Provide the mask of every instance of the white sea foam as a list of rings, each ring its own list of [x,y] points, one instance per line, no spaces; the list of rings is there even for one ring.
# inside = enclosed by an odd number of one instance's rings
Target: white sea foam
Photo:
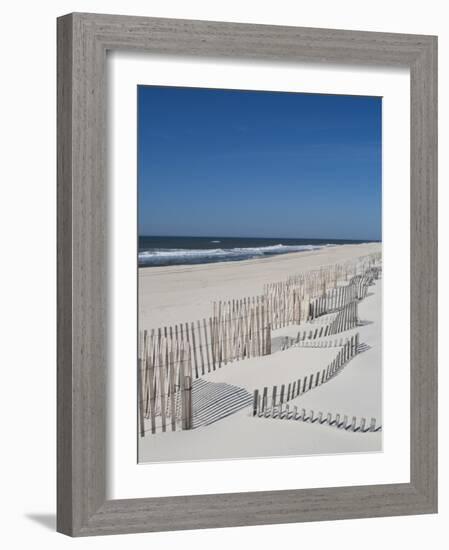
[[[314,250],[333,245],[328,244],[318,245],[288,245],[279,244],[270,246],[222,249],[224,248],[204,249],[173,249],[155,248],[142,251],[139,254],[139,264],[144,266],[177,264],[188,263],[206,263],[220,261],[230,261],[241,260],[272,255]]]

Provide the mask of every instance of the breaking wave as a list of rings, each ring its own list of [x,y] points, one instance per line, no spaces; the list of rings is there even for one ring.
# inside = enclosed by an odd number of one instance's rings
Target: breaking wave
[[[222,249],[224,248],[204,249],[172,249],[156,248],[139,251],[139,266],[156,266],[210,263],[228,261],[238,261],[255,258],[289,253],[315,250],[333,245],[329,244],[315,245],[289,245],[277,244],[277,245],[258,247],[236,248]]]

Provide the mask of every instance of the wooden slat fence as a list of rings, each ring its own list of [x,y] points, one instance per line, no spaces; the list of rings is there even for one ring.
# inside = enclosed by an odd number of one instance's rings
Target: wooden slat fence
[[[140,435],[144,436],[146,432],[156,433],[156,431],[175,431],[179,429],[190,429],[192,424],[192,350],[189,342],[170,340],[163,336],[159,339],[145,330],[141,335],[139,349],[138,374],[139,392],[138,396],[139,408],[139,427]]]
[[[334,335],[344,331],[349,330],[356,327],[358,323],[358,302],[355,301],[348,304],[339,310],[334,320],[330,323],[329,328],[327,335]]]
[[[364,273],[371,268],[381,269],[381,253],[373,253],[368,255],[359,257],[342,263],[331,264],[290,276],[286,281],[292,285],[299,284],[305,286],[305,293],[315,296],[323,292],[323,284],[328,288],[337,286],[339,282],[348,281],[351,277]]]
[[[148,337],[153,354],[150,359],[156,363],[161,362],[167,365],[169,358],[169,350],[173,349],[175,356],[174,362],[177,366],[180,356],[179,349],[182,342],[187,343],[192,365],[192,377],[197,378],[233,361],[258,356],[266,355],[271,353],[271,327],[266,318],[264,302],[255,298],[248,298],[230,303],[220,302],[215,305],[217,313],[214,317],[209,318],[150,331]]]
[[[297,421],[333,427],[351,432],[357,432],[362,433],[382,431],[382,425],[378,425],[375,418],[371,418],[369,426],[365,417],[361,417],[359,421],[356,416],[352,416],[350,421],[348,415],[343,415],[339,413],[334,415],[331,413],[324,414],[320,410],[315,415],[315,410],[311,410],[307,413],[305,408],[300,409],[296,406],[292,407],[288,404],[279,404],[279,405],[263,412],[258,413],[256,416],[263,418],[268,418]]]
[[[213,308],[213,315],[209,318],[141,332],[139,347],[138,381],[139,385],[139,433],[184,429],[192,429],[192,384],[194,380],[231,362],[253,357],[271,354],[271,331],[291,324],[298,324],[315,318],[330,311],[339,311],[336,317],[332,322],[305,333],[298,333],[296,341],[290,340],[289,345],[299,344],[305,340],[332,335],[357,325],[357,302],[351,302],[355,291],[355,299],[365,298],[368,285],[381,274],[381,254],[374,254],[349,262],[327,266],[291,277],[286,281],[265,285],[263,295],[216,302]],[[343,281],[350,283],[341,287]]]
[[[358,326],[358,302],[355,301],[347,305],[337,313],[336,317],[329,323],[311,327],[311,328],[298,331],[296,337],[291,337],[285,336],[281,346],[281,351],[294,347],[302,347],[306,342],[335,335],[341,332],[352,329]],[[323,341],[323,347],[327,347]]]
[[[339,373],[358,352],[359,340],[359,333],[356,334],[346,339],[343,345],[331,363],[325,368],[309,375],[286,384],[272,386],[270,394],[268,387],[264,387],[263,390],[255,389],[253,396],[253,416],[262,415],[280,404],[283,404],[327,382]]]
[[[337,311],[358,299],[358,285],[355,281],[351,281],[348,285],[336,287],[336,288],[328,290],[324,295],[313,299],[310,303],[308,320],[313,320],[320,316]]]
[[[234,300],[214,302],[213,307],[213,324],[214,328],[211,339],[215,348],[215,355],[220,365],[237,360],[271,354],[271,322],[269,316],[268,305],[264,296],[254,296]]]
[[[358,300],[363,300],[366,296],[368,291],[368,287],[373,284],[374,280],[378,278],[379,274],[379,269],[371,268],[363,274],[359,275],[353,277],[352,282],[355,286],[356,290],[356,296]]]
[[[374,254],[341,264],[334,264],[293,276],[284,281],[275,282],[264,286],[264,295],[267,306],[267,316],[272,328],[277,329],[293,324],[315,319],[320,316],[340,309],[355,299],[363,299],[366,295],[368,286],[379,273],[379,267],[372,267],[375,263],[380,261],[380,255]]]
[[[267,324],[266,305],[262,298],[246,298],[229,302],[219,302],[214,305],[215,315],[208,319],[142,332],[141,337],[139,357],[139,370],[140,400],[139,415],[141,436],[146,431],[145,424],[149,423],[151,432],[191,428],[192,397],[191,393],[192,381],[233,361],[270,354],[271,350],[271,325]]]
[[[362,275],[356,275],[352,277],[347,285],[334,288],[329,290],[322,296],[317,297],[310,301],[308,320],[312,320],[324,315],[340,310],[356,300],[361,300],[366,298],[369,287],[378,275],[379,271],[371,268]]]
[[[265,306],[267,322],[269,323],[273,330],[293,324],[298,324],[307,319],[309,308],[309,298],[301,296],[300,289],[291,286],[284,283],[276,283],[261,297]]]

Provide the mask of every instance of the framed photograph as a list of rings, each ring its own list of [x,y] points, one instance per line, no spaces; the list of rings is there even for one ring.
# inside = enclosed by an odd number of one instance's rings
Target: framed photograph
[[[58,531],[73,536],[220,527],[428,513],[437,511],[437,38],[427,36],[72,13],[58,19]]]

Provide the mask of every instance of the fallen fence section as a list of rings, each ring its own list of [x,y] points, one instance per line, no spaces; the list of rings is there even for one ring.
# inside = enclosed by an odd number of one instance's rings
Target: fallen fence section
[[[313,409],[307,413],[303,407],[300,411],[297,406],[292,408],[287,404],[285,405],[281,404],[269,410],[255,415],[260,418],[269,418],[296,421],[300,421],[312,424],[325,425],[352,432],[366,433],[369,432],[378,432],[382,430],[382,426],[377,424],[376,418],[371,418],[369,425],[367,425],[366,418],[362,417],[360,421],[353,415],[350,421],[348,415],[345,415],[328,413],[325,415],[320,410],[316,415]]]

